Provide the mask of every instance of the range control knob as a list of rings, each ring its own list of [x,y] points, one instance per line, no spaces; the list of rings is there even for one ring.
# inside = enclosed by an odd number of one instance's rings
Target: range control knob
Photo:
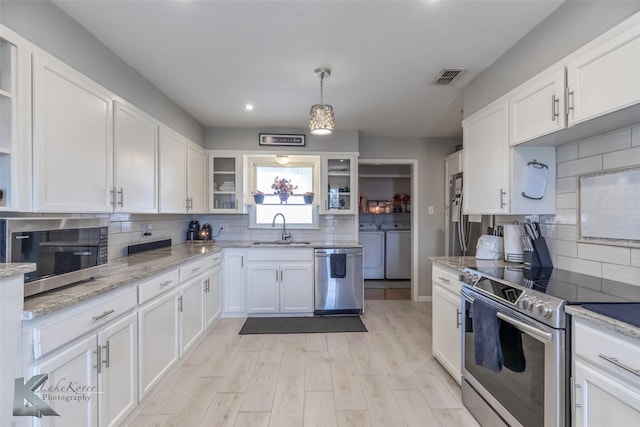
[[[534,301],[529,297],[525,295],[521,299],[518,304],[520,308],[526,311],[532,311],[534,306]]]
[[[548,318],[552,317],[552,310],[550,306],[546,303],[543,301],[538,301],[535,305],[536,313],[543,318]]]

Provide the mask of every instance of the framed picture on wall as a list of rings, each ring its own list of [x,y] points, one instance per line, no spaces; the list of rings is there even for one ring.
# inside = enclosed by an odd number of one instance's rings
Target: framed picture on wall
[[[264,146],[305,146],[305,134],[279,134],[259,133],[259,145]]]

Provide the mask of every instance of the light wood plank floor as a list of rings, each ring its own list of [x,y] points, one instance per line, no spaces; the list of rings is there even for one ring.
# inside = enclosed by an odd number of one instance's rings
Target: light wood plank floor
[[[286,426],[323,427],[374,426],[395,427],[399,426],[474,427],[479,426],[461,403],[460,388],[431,355],[431,304],[392,300],[368,300],[363,320],[370,332],[364,333],[268,335],[237,335],[245,319],[221,319],[178,369],[164,381],[128,424],[132,427],[173,426],[264,426],[281,427]]]

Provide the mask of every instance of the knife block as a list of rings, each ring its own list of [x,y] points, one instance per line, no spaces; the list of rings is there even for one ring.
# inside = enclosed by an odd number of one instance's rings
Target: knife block
[[[550,255],[544,237],[540,236],[538,239],[532,240],[534,251],[529,251],[525,250],[523,253],[524,263],[524,268],[528,270],[541,268],[544,269],[549,269],[553,267]]]

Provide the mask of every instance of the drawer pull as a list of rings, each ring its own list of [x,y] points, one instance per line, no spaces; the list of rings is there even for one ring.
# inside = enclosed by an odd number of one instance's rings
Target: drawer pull
[[[167,280],[159,284],[160,287],[163,287],[172,283],[172,280]]]
[[[98,316],[94,316],[92,319],[93,322],[99,321],[100,320],[115,312],[115,311],[116,310],[112,309],[108,311],[106,311],[102,314]]]
[[[194,268],[190,271],[193,273],[194,273],[200,270],[200,267],[195,267],[197,268]]]
[[[450,280],[446,278],[442,277],[439,276],[438,278],[442,281],[446,283],[450,283]]]
[[[635,375],[640,377],[640,370],[636,369],[634,369],[620,362],[617,358],[609,356],[603,354],[599,354],[599,357]]]

